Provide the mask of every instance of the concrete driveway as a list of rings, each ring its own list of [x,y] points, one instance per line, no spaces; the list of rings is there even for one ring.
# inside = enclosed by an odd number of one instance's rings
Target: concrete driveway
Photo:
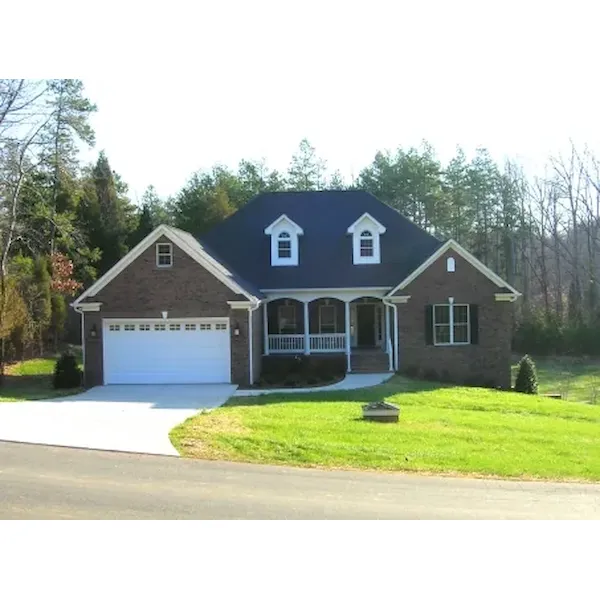
[[[219,407],[233,394],[237,386],[223,384],[219,385],[116,385],[96,387],[77,395],[60,399],[11,403],[0,403],[0,440],[107,450],[114,450],[169,455],[179,455],[168,438],[169,430],[200,410]]]

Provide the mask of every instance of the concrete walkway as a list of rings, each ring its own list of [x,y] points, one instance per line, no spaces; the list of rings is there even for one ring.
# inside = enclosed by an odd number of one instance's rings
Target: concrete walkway
[[[203,409],[215,408],[226,402],[236,389],[235,385],[112,385],[95,387],[81,394],[58,399],[26,402],[0,403],[0,440],[107,450],[114,450],[178,456],[177,452],[170,442],[168,435],[172,428]]]
[[[284,394],[307,393],[326,391],[349,390],[371,387],[383,383],[392,377],[393,373],[387,372],[383,373],[373,373],[349,374],[341,381],[331,385],[315,387],[301,388],[277,388],[269,389],[237,390],[233,396],[256,396],[268,394]]]

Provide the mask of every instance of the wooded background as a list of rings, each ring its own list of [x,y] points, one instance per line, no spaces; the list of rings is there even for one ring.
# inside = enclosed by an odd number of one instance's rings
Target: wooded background
[[[168,223],[199,235],[234,212],[261,191],[364,188],[440,239],[452,237],[524,294],[516,307],[514,346],[518,351],[540,354],[600,354],[599,230],[600,226],[600,163],[590,150],[571,145],[566,155],[548,156],[545,174],[533,176],[513,159],[500,164],[482,147],[469,159],[459,147],[448,164],[442,164],[427,141],[415,148],[399,146],[396,151],[379,151],[351,182],[331,170],[307,140],[302,140],[285,173],[270,169],[264,161],[242,160],[236,170],[220,165],[193,173],[178,194],[162,199],[150,185],[138,206],[129,199],[127,183],[112,169],[103,151],[94,165],[81,164],[80,150],[95,143],[89,117],[97,108],[85,95],[80,80],[0,80],[0,376],[6,361],[57,350],[65,339],[69,301],[108,269],[159,224]]]

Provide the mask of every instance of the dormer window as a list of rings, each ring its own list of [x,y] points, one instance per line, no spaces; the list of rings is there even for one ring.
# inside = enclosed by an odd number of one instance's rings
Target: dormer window
[[[384,226],[368,213],[365,213],[348,228],[347,233],[352,234],[353,238],[352,246],[353,250],[353,264],[379,264],[381,261],[381,253],[380,236],[385,233],[386,229]]]
[[[303,235],[303,229],[292,220],[284,214],[277,219],[267,227],[265,229],[265,234],[271,236],[271,266],[297,266],[299,263],[299,236]]]
[[[360,235],[360,254],[361,258],[368,257],[373,257],[374,252],[373,241],[373,235],[369,230],[364,230]]]
[[[291,235],[286,231],[282,231],[278,236],[278,259],[290,259],[292,255],[292,250]]]

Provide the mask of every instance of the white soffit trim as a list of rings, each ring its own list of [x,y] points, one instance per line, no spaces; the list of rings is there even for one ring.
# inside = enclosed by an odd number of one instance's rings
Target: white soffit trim
[[[297,235],[303,235],[304,232],[302,228],[285,214],[284,213],[269,225],[265,228],[264,233],[267,235],[271,235],[275,227],[277,227],[280,223],[285,222],[294,230]]]
[[[304,292],[350,292],[373,291],[386,291],[391,289],[390,286],[364,286],[366,287],[350,288],[285,288],[261,289],[260,291],[264,293]]]
[[[353,234],[360,223],[364,220],[369,220],[373,226],[374,225],[377,230],[379,234],[385,233],[386,229],[382,224],[369,214],[366,212],[347,228],[347,234]]]
[[[505,281],[454,240],[451,239],[446,242],[416,269],[410,274],[397,286],[390,292],[389,296],[393,296],[397,291],[401,290],[414,280],[428,268],[447,251],[451,250],[455,252],[479,271],[499,287],[506,287],[513,294],[520,298],[521,293]]]
[[[389,296],[385,298],[387,299],[394,303],[399,304],[406,304],[411,297],[410,295],[405,295],[407,296]]]
[[[256,298],[244,290],[231,279],[231,273],[206,253],[199,242],[190,234],[166,225],[160,225],[137,245],[73,302],[72,306],[79,305],[84,298],[95,295],[130,265],[146,250],[161,237],[166,237],[234,292],[245,296],[251,300]]]
[[[497,301],[501,301],[512,302],[516,301],[519,296],[517,294],[511,293],[496,293],[495,296],[495,300]]]
[[[233,309],[249,309],[257,306],[261,303],[259,302],[245,301],[227,301],[227,304]]]
[[[102,303],[100,302],[89,302],[87,303],[83,303],[78,305],[77,308],[82,312],[98,312],[100,309]],[[71,304],[74,305],[74,303]]]

